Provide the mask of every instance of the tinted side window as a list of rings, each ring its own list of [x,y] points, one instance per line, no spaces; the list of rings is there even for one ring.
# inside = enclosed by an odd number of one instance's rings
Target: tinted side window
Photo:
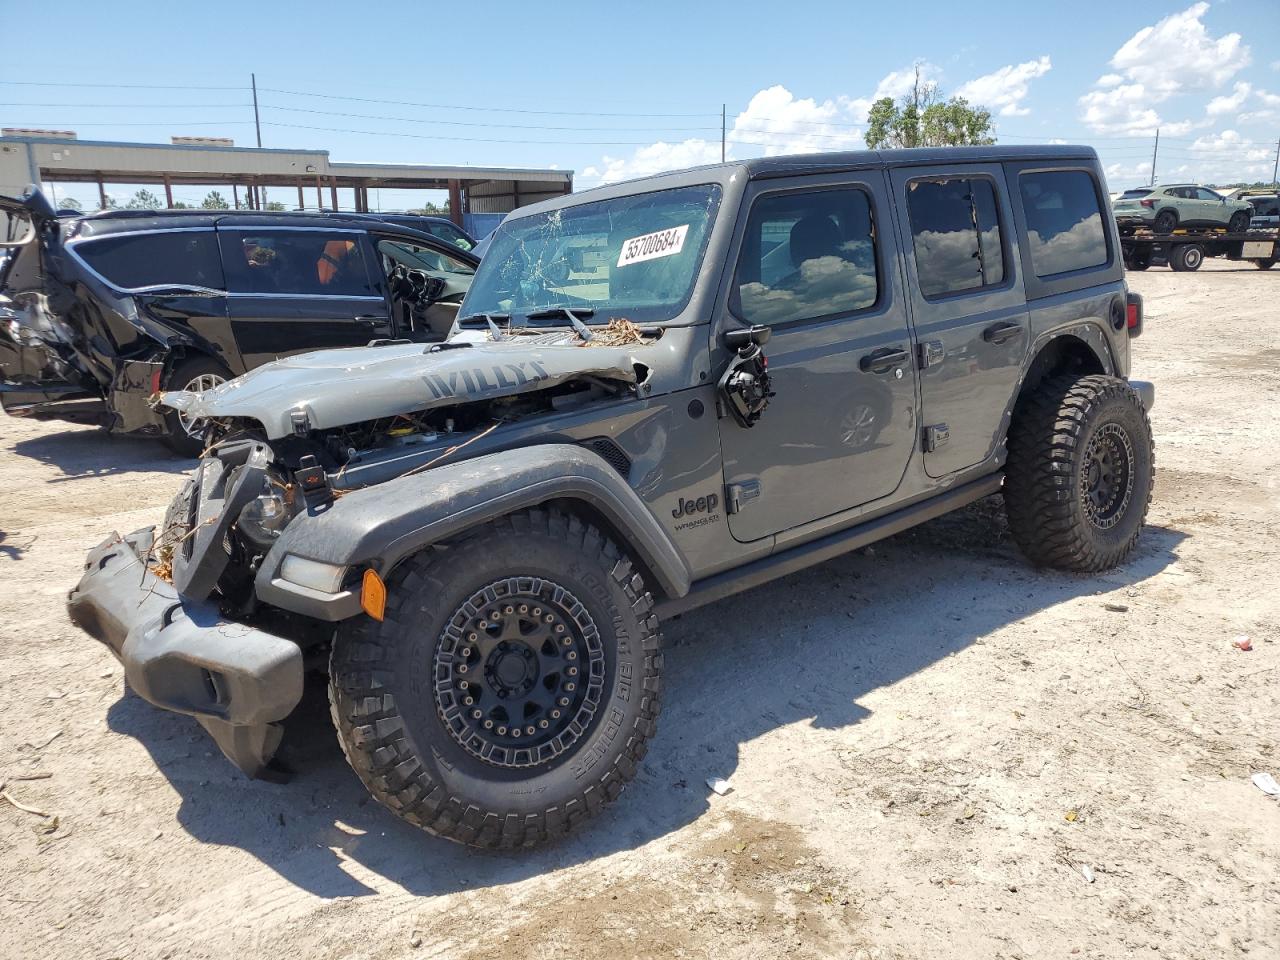
[[[454,227],[446,224],[431,223],[428,230],[432,235],[455,245],[464,250],[470,250],[475,246],[461,231]]]
[[[906,190],[921,294],[930,298],[1001,284],[1004,278],[1004,253],[993,184],[985,179],[949,178],[911,181]]]
[[[224,279],[214,231],[170,232],[112,236],[86,241],[76,246],[75,251],[95,271],[117,287],[129,289],[157,285],[186,285],[223,289]]]
[[[734,311],[752,324],[776,324],[862,310],[873,306],[879,297],[873,216],[869,195],[859,188],[766,196],[756,201],[751,210],[736,273]]]
[[[1028,234],[1027,239],[1035,274],[1042,278],[1071,271],[1105,265],[1108,259],[1107,243],[1094,179],[1084,171],[1053,171],[1020,174],[1019,181]]]
[[[333,296],[372,296],[377,294],[371,283],[359,234],[304,231],[265,231],[228,231],[223,234],[223,247],[229,282],[233,291],[246,293]]]
[[[1197,199],[1204,201],[1218,202],[1222,199],[1220,195],[1210,190],[1202,188],[1196,188],[1195,192]]]

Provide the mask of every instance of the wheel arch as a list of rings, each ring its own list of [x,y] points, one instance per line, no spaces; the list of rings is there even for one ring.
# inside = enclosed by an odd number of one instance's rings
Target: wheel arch
[[[1091,374],[1116,375],[1117,368],[1105,335],[1095,325],[1084,325],[1055,334],[1039,345],[1023,379],[1013,407],[1013,415],[1016,417],[1026,398],[1034,394],[1045,379],[1065,374],[1083,376]]]

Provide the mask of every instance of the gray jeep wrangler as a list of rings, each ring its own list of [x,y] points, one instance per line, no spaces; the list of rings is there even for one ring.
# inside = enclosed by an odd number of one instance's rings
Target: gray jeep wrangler
[[[1003,493],[1012,534],[1031,562],[1073,571],[1103,571],[1134,551],[1152,493],[1151,385],[1129,381],[1130,339],[1142,330],[1141,302],[1126,291],[1119,243],[1095,152],[1079,146],[927,149],[770,158],[695,169],[602,188],[519,209],[498,230],[445,343],[386,342],[284,358],[203,393],[165,393],[158,401],[204,423],[206,454],[159,527],[111,537],[91,552],[69,604],[71,618],[120,657],[133,690],[159,707],[197,717],[232,761],[251,775],[266,775],[309,668],[327,670],[333,720],[351,766],[379,802],[429,832],[482,847],[518,847],[561,835],[614,799],[635,774],[657,722],[662,691],[661,619],[826,560],[992,494]]]

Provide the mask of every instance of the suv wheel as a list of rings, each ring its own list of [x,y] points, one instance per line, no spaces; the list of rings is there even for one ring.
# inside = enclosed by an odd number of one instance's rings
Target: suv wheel
[[[1198,244],[1188,243],[1174,246],[1169,256],[1169,263],[1172,270],[1180,272],[1188,272],[1198,270],[1204,261],[1204,249]]]
[[[1154,232],[1164,234],[1172,233],[1178,224],[1178,216],[1176,211],[1170,209],[1160,210],[1153,222],[1153,228]]]
[[[220,364],[208,357],[198,356],[187,360],[177,366],[169,378],[169,389],[199,392],[211,389],[231,379],[231,374]],[[204,447],[203,436],[204,421],[182,414],[177,411],[166,409],[164,414],[166,426],[164,441],[173,451],[181,456],[194,458],[200,455]]]
[[[1251,214],[1246,211],[1238,211],[1230,217],[1227,228],[1229,233],[1237,233],[1246,232],[1250,226]]]
[[[1082,572],[1104,571],[1126,559],[1135,548],[1149,505],[1154,479],[1154,452],[1149,422],[1139,396],[1123,379],[1100,375],[1048,378],[1029,396],[1021,400],[1009,432],[1004,495],[1012,536],[1034,564]]]
[[[354,770],[375,798],[404,819],[439,836],[480,847],[516,849],[562,835],[615,798],[636,773],[659,713],[662,663],[657,617],[643,579],[623,552],[596,528],[560,511],[534,510],[495,521],[443,549],[431,549],[403,563],[389,580],[385,620],[380,623],[364,616],[342,624],[334,641],[330,667],[330,705],[342,748]]]

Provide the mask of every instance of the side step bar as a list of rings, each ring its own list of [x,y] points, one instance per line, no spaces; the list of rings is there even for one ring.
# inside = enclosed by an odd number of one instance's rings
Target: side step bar
[[[760,559],[744,566],[696,581],[686,596],[660,602],[655,609],[660,618],[671,617],[820,563],[886,538],[1000,491],[1004,474],[997,473],[962,485],[939,495],[847,529]]]

